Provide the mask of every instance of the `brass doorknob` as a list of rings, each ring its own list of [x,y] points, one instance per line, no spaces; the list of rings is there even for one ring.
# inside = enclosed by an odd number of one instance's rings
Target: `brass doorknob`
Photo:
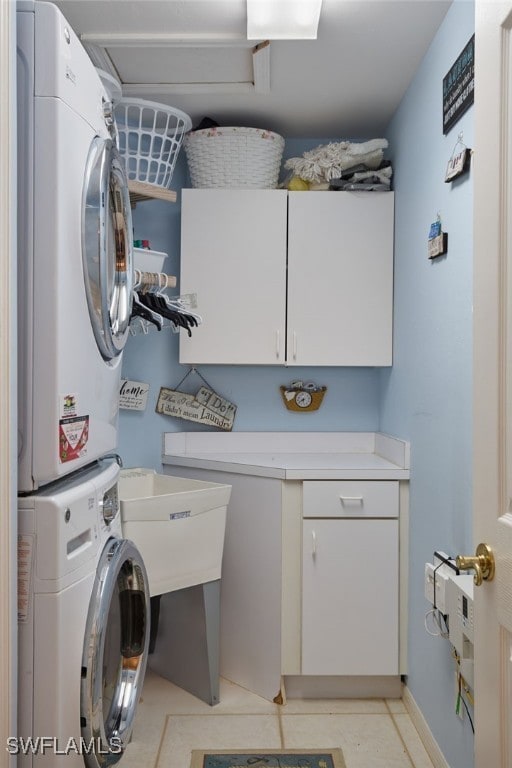
[[[495,573],[495,560],[493,552],[490,546],[481,542],[477,547],[475,556],[457,556],[456,561],[456,565],[459,570],[474,570],[474,584],[479,587],[484,580],[489,581],[493,580]]]

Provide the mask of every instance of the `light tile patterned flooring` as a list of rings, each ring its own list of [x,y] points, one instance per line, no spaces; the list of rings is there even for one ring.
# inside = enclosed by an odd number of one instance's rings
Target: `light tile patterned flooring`
[[[434,768],[401,700],[289,700],[285,706],[276,705],[225,680],[221,680],[219,705],[211,707],[148,670],[139,706],[132,740],[120,765],[124,768],[189,768],[192,749],[241,749],[317,748],[342,747],[347,768]]]

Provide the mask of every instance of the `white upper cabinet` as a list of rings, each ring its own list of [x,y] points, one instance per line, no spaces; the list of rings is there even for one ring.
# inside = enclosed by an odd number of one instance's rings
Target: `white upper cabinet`
[[[393,193],[349,192],[297,192],[289,194],[288,229],[288,299],[287,322],[287,365],[389,366],[392,362],[393,248]]]
[[[191,338],[182,330],[180,338],[180,363],[245,364],[285,364],[285,351],[287,191],[183,189],[182,196],[181,262],[180,293],[197,293],[198,311],[204,321]]]
[[[393,193],[337,192],[306,192],[288,193],[283,190],[186,190],[182,198],[181,293],[196,293],[203,322],[190,339],[182,330],[180,341],[180,363],[346,366],[386,366],[392,363],[393,241]]]

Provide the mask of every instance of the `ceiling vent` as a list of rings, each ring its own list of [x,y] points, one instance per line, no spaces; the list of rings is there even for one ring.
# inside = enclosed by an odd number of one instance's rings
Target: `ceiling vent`
[[[205,35],[190,37],[165,34],[110,33],[106,34],[82,34],[81,39],[95,65],[118,78],[122,85],[123,96],[153,97],[180,94],[213,94],[270,93],[270,43],[266,41],[256,45],[237,35],[221,39]]]

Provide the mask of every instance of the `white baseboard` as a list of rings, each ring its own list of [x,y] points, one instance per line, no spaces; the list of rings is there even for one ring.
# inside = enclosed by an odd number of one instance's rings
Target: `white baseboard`
[[[425,748],[435,768],[450,768],[425,719],[420,709],[414,699],[407,686],[403,685],[402,700]]]
[[[389,676],[316,676],[312,675],[294,676],[287,676],[283,678],[282,690],[287,699],[362,698],[400,698],[402,685],[399,675]]]

